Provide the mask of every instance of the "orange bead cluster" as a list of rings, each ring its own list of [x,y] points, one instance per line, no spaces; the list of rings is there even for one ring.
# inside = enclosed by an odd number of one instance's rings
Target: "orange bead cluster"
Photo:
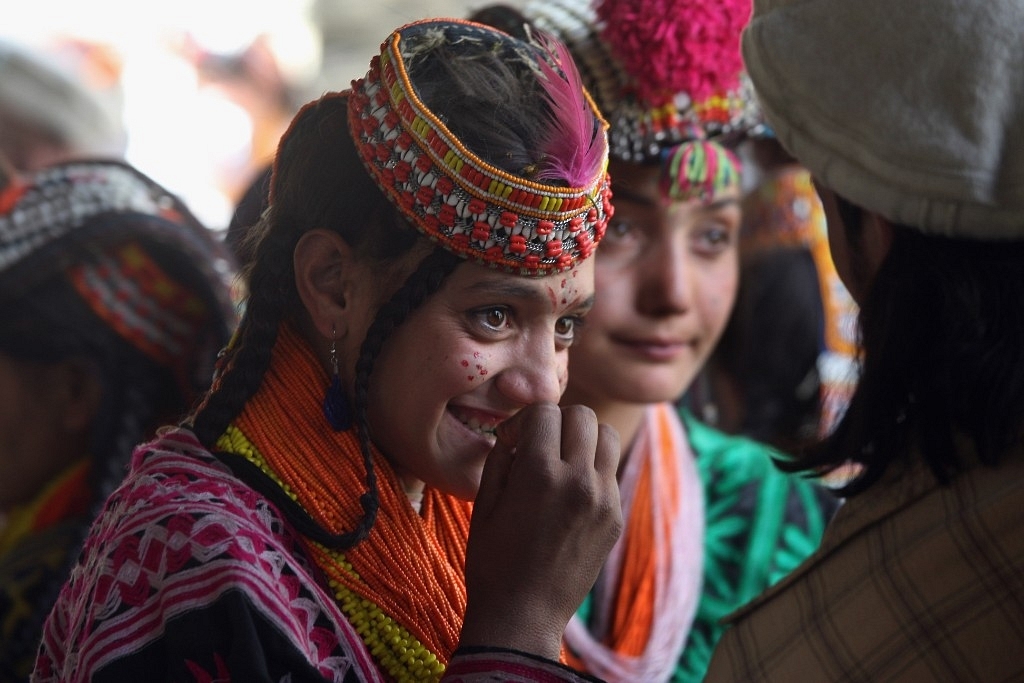
[[[366,539],[343,554],[306,540],[307,549],[328,578],[337,602],[383,667],[396,677],[405,678],[398,670],[414,670],[430,678],[439,675],[457,645],[466,603],[464,569],[471,505],[430,488],[426,490],[421,515],[414,510],[388,461],[376,449],[372,455],[378,476],[379,510],[375,525]],[[333,432],[319,408],[329,377],[310,348],[295,330],[285,324],[280,332],[264,382],[217,445],[257,464],[324,529],[334,534],[352,529],[363,513],[358,499],[366,490],[366,476],[356,431]]]

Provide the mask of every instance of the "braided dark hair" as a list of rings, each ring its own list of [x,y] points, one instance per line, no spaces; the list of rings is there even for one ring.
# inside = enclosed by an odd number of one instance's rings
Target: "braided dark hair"
[[[250,295],[234,343],[221,360],[221,372],[212,392],[191,420],[196,436],[210,448],[257,390],[268,367],[280,324],[287,320],[295,321],[295,312],[301,309],[291,257],[301,236],[315,227],[328,226],[340,234],[350,245],[383,262],[395,258],[413,246],[418,239],[364,171],[347,130],[347,97],[333,92],[303,108],[293,122],[278,151],[271,191],[273,199],[269,212],[251,229],[256,231],[254,257],[243,272]]]

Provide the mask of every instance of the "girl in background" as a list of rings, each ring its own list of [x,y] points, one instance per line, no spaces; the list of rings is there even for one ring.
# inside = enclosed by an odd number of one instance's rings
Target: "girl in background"
[[[80,550],[91,520],[125,474],[133,447],[153,435],[156,427],[185,416],[209,385],[218,351],[225,345],[236,321],[228,293],[233,269],[227,252],[175,197],[132,167],[110,161],[81,161],[56,165],[20,176],[9,170],[0,182],[0,378],[0,511],[0,680],[26,681],[33,665],[43,623]]]
[[[722,628],[718,620],[778,580],[815,549],[835,502],[829,493],[809,481],[779,472],[772,460],[780,454],[759,443],[716,431],[676,405],[707,361],[728,320],[737,290],[741,168],[733,149],[745,136],[758,131],[759,115],[743,72],[738,40],[751,8],[743,0],[661,3],[566,0],[545,0],[527,4],[524,18],[506,8],[485,10],[508,30],[524,34],[537,28],[554,33],[567,43],[591,93],[609,123],[614,214],[596,258],[597,299],[583,333],[570,352],[569,386],[563,401],[587,405],[620,433],[624,457],[618,473],[626,526],[597,583],[565,633],[573,663],[609,681],[701,681]]]

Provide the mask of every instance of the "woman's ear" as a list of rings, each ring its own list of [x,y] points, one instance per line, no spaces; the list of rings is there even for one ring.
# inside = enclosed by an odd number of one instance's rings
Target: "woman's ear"
[[[351,308],[357,265],[352,247],[338,234],[325,229],[314,229],[304,234],[299,240],[292,256],[298,294],[315,328],[325,339],[346,335],[348,314]]]

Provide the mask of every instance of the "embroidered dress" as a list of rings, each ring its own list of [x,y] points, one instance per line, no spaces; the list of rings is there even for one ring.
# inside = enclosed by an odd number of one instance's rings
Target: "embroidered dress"
[[[580,666],[611,681],[701,681],[723,628],[717,621],[786,575],[817,548],[827,521],[838,504],[831,494],[813,482],[782,473],[772,465],[770,448],[744,438],[725,435],[701,423],[685,412],[680,415],[670,403],[651,406],[628,457],[621,484],[626,529],[596,586],[567,629],[567,641]],[[623,566],[625,558],[649,559],[638,567]],[[637,553],[635,545],[649,543],[651,552]]]
[[[174,429],[136,450],[131,471],[97,519],[80,561],[47,621],[35,681],[332,681],[443,680],[578,681],[586,679],[558,663],[504,650],[455,651],[465,602],[463,567],[469,505],[428,489],[421,515],[416,514],[385,460],[375,453],[382,507],[370,537],[343,555],[328,548],[296,529],[296,519],[334,533],[357,514],[361,483],[346,471],[361,458],[353,434],[304,427],[320,409],[316,394],[327,379],[312,353],[289,327],[281,331],[264,383],[220,443],[234,454],[207,452],[187,429]],[[313,446],[329,448],[338,456],[322,472],[308,468]],[[260,493],[269,481],[276,493]]]

